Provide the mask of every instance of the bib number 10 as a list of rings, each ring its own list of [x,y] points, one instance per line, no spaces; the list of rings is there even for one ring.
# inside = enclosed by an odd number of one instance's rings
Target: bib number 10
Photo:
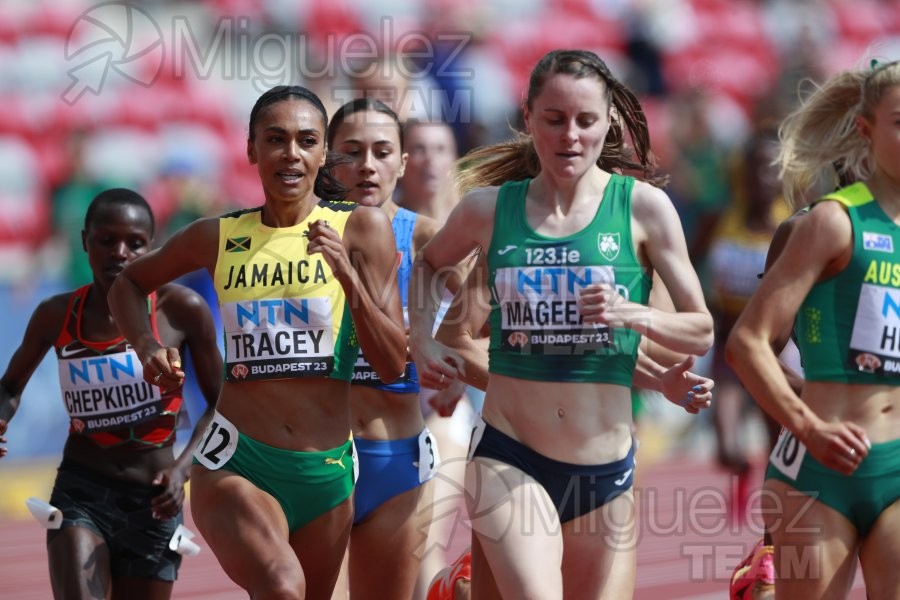
[[[806,447],[789,431],[785,428],[779,437],[773,450],[770,456],[770,463],[785,475],[794,480],[796,479],[806,453]]]

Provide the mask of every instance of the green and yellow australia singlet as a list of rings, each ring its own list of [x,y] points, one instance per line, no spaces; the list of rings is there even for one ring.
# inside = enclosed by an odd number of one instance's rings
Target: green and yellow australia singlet
[[[853,228],[853,253],[849,264],[840,273],[815,285],[804,300],[796,319],[796,338],[803,362],[805,379],[812,381],[832,381],[860,384],[879,384],[900,385],[900,259],[900,234],[900,230],[883,211],[864,183],[856,183],[824,197],[841,203],[847,210]]]
[[[506,183],[499,190],[491,245],[488,251],[489,283],[491,292],[489,372],[528,380],[609,383],[631,387],[640,337],[634,330],[583,323],[577,303],[578,291],[587,286],[604,283],[614,285],[624,299],[647,305],[651,281],[636,257],[631,234],[631,193],[635,179],[613,174],[607,186],[595,218],[580,231],[564,238],[550,238],[537,233],[528,225],[525,212],[526,194],[530,180]]]
[[[342,236],[353,207],[352,203],[320,201],[304,221],[291,227],[275,228],[261,224],[262,207],[228,214],[219,219],[219,247],[214,279],[222,314],[225,345],[225,380],[231,382],[302,377],[326,377],[350,380],[358,349],[353,339],[352,317],[343,290],[322,255],[307,255],[307,229],[313,221],[324,220]]]

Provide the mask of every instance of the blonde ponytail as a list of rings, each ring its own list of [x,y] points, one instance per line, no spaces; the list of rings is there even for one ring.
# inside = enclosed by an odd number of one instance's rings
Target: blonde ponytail
[[[785,197],[794,209],[799,209],[808,202],[810,191],[814,194],[832,190],[836,185],[868,179],[872,175],[873,165],[868,141],[859,133],[856,122],[859,116],[872,121],[875,108],[888,88],[900,84],[900,63],[896,62],[878,65],[871,71],[845,71],[834,76],[802,102],[800,107],[786,118],[779,128],[780,150],[776,162],[780,167]]]
[[[818,88],[792,113],[784,120],[779,129],[780,149],[777,159],[786,199],[794,209],[798,209],[807,203],[803,196],[810,188],[833,189],[837,183],[836,164],[842,170],[858,174],[866,156],[866,150],[863,140],[856,131],[856,118],[859,112],[864,76],[856,72],[844,72],[832,78],[824,85]]]

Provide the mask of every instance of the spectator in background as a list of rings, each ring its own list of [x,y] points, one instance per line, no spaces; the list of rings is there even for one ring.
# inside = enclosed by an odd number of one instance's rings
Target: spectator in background
[[[713,134],[710,121],[710,98],[701,91],[672,98],[672,110],[669,148],[677,149],[669,159],[669,171],[672,175],[668,190],[681,217],[692,262],[701,265],[708,247],[708,234],[714,221],[727,204],[730,193],[728,180],[727,157],[729,153]]]
[[[443,224],[460,199],[454,181],[456,161],[458,157],[456,142],[451,129],[446,123],[427,121],[411,120],[404,124],[404,146],[409,156],[404,177],[399,182],[398,204],[412,211],[429,217]]]
[[[508,92],[514,88],[503,50],[493,43],[500,37],[493,34],[491,19],[493,10],[489,4],[454,0],[432,0],[424,4],[422,16],[422,29],[427,37],[427,43],[422,49],[427,51],[413,58],[419,68],[434,80],[436,89],[432,96],[430,115],[432,119],[446,122],[451,127],[461,156],[472,149],[509,137],[510,120],[517,111],[519,99]]]
[[[731,515],[737,521],[743,520],[747,506],[751,476],[751,464],[745,448],[747,443],[743,425],[747,424],[746,411],[758,409],[724,359],[724,341],[759,282],[759,276],[764,270],[770,242],[778,225],[791,214],[782,197],[775,167],[771,166],[777,152],[775,131],[761,129],[754,132],[737,156],[732,171],[734,175],[732,202],[710,224],[712,228],[710,247],[707,257],[711,307],[716,325],[716,338],[721,341],[714,348],[712,376],[717,383],[717,398],[712,411],[720,465],[737,478],[734,495],[729,505]],[[767,450],[773,445],[781,427],[775,421],[763,415],[768,433]]]

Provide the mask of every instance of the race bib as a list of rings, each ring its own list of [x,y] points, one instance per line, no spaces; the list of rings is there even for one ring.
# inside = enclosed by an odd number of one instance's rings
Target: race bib
[[[353,466],[353,482],[355,486],[357,482],[359,475],[359,461],[355,443],[352,439],[351,441],[351,454]]]
[[[789,430],[783,429],[769,458],[771,464],[786,476],[795,481],[806,453],[806,448]]]
[[[64,403],[76,432],[85,434],[101,431],[107,431],[133,426],[157,417],[164,412],[160,389],[144,381],[142,366],[133,350],[88,358],[60,358],[58,365],[59,378]]]
[[[624,298],[628,299],[628,290],[623,286],[616,286],[614,269],[609,266],[500,267],[496,272],[493,287],[496,301],[500,308],[501,333],[500,340],[503,350],[524,354],[557,355],[576,355],[594,353],[608,353],[613,346],[609,328],[604,325],[583,323],[578,303],[579,290],[598,283],[614,286]]]
[[[226,351],[226,377],[228,381],[237,381],[311,376],[320,377],[329,375],[334,367],[333,305],[330,297],[312,297],[308,298],[286,298],[232,302],[222,306]]]
[[[217,470],[226,464],[234,454],[237,448],[239,433],[232,423],[216,412],[212,420],[206,429],[203,436],[194,451],[193,456],[201,464],[211,470]]]
[[[867,373],[876,373],[893,376],[900,374],[900,291],[894,288],[870,284],[862,284],[850,342],[849,362],[859,371]]]

